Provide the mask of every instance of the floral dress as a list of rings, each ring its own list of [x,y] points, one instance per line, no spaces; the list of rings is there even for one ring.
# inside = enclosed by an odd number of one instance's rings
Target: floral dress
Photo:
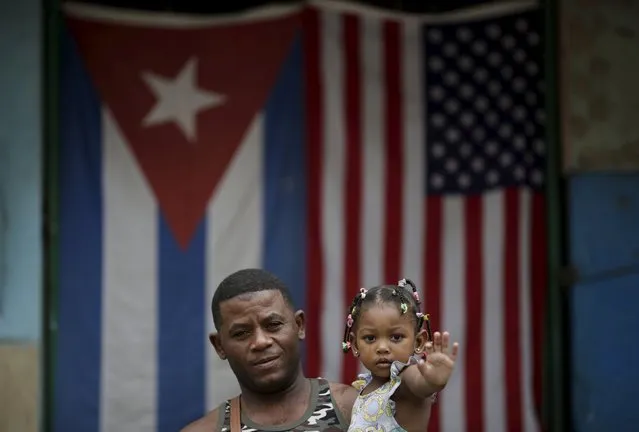
[[[353,406],[350,426],[347,432],[408,432],[400,426],[395,419],[395,401],[390,399],[401,383],[401,372],[411,364],[416,364],[418,360],[416,357],[411,357],[408,364],[396,361],[391,364],[389,380],[377,389],[366,395],[362,395],[362,392],[371,381],[372,377],[370,372],[360,375],[358,380],[352,384],[359,390],[359,394]]]

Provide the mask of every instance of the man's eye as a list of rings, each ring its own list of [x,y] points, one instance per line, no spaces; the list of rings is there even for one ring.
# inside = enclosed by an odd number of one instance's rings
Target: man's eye
[[[244,337],[249,334],[248,333],[247,331],[241,331],[237,332],[234,332],[232,335],[233,338],[240,338]]]
[[[280,322],[272,322],[267,325],[267,328],[271,330],[275,330],[279,328],[284,324]]]

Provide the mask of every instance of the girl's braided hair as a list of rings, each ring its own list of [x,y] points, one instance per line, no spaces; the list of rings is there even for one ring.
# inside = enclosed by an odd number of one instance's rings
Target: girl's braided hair
[[[426,322],[427,337],[429,341],[432,341],[432,336],[430,324],[429,315],[421,312],[420,308],[421,304],[415,284],[409,279],[402,279],[395,285],[382,285],[369,289],[361,288],[359,293],[355,297],[352,302],[347,316],[346,323],[342,345],[342,350],[346,353],[351,349],[350,332],[361,313],[362,308],[368,304],[376,302],[381,303],[396,303],[400,309],[400,313],[403,314],[410,312],[414,313],[416,320],[416,330],[418,333]]]

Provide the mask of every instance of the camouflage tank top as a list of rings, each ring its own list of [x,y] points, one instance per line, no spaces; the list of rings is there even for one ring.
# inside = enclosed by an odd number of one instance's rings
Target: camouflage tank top
[[[241,418],[242,432],[333,432],[346,431],[348,427],[348,422],[343,419],[341,413],[335,408],[335,404],[330,391],[329,383],[321,378],[316,379],[311,379],[311,394],[309,406],[303,416],[297,421],[287,424],[275,426],[265,426],[259,425],[253,422],[242,413]],[[220,420],[216,431],[225,432],[230,432],[230,401],[226,401],[222,406],[224,414],[219,416]]]

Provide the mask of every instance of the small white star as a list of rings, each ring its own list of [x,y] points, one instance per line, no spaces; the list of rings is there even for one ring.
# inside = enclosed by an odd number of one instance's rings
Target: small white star
[[[466,174],[461,174],[458,179],[458,183],[460,187],[465,189],[469,187],[471,182],[470,181],[470,176]]]
[[[497,171],[493,170],[492,170],[488,172],[486,176],[486,180],[488,184],[492,185],[496,184],[499,180],[499,174]]]
[[[435,143],[432,148],[432,152],[434,157],[436,158],[440,158],[444,156],[445,152],[445,148],[443,144],[439,143]]]
[[[487,28],[486,32],[490,39],[496,39],[500,37],[502,33],[501,29],[498,25],[494,24],[492,24]]]
[[[185,64],[183,68],[174,79],[168,79],[146,71],[143,75],[143,79],[151,89],[157,98],[155,105],[142,121],[143,126],[150,126],[173,121],[182,131],[188,140],[192,142],[197,140],[196,117],[199,112],[205,109],[219,106],[226,102],[226,96],[201,89],[197,87],[196,65],[196,59],[192,58]]]
[[[436,189],[441,189],[444,185],[444,178],[442,175],[438,174],[433,174],[431,178],[431,185]]]
[[[457,160],[453,158],[448,158],[445,164],[446,169],[449,173],[453,173],[457,171],[459,167]]]
[[[485,166],[484,161],[481,157],[475,157],[472,162],[472,167],[475,172],[481,172],[483,171]]]
[[[485,41],[481,40],[478,40],[474,42],[472,46],[472,50],[475,55],[481,56],[487,53],[487,45]]]

